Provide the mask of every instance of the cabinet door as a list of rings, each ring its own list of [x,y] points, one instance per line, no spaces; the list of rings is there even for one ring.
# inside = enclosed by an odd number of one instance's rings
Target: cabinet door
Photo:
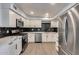
[[[17,41],[17,54],[19,55],[21,53],[22,49],[22,37],[18,36]]]
[[[53,38],[51,33],[47,33],[47,42],[53,42]]]
[[[27,20],[23,18],[24,26],[25,27],[29,27],[29,20]]]
[[[47,36],[47,41],[50,42],[55,42],[59,39],[56,38],[58,38],[56,33],[48,33]]]
[[[9,50],[11,55],[17,55],[17,41],[16,36],[11,36],[13,37],[10,37],[11,42],[9,44]]]
[[[29,20],[28,24],[29,22],[28,26],[29,24],[29,27],[34,27],[33,21],[31,20]]]
[[[13,37],[7,37],[3,38],[0,38],[4,40],[0,40],[2,44],[3,43],[4,44],[0,45],[0,54],[9,55],[15,55],[16,53],[16,48],[15,50],[16,46],[16,42],[15,44],[14,39]]]
[[[9,10],[9,27],[16,27],[16,13],[12,12],[14,11]]]
[[[58,21],[51,21],[51,27],[58,27]]]
[[[40,27],[41,27],[41,20],[24,20],[24,27],[35,27],[33,28],[37,27],[35,28]]]
[[[47,42],[46,34],[44,33],[42,33],[42,42]]]
[[[29,20],[25,20],[24,18],[24,27],[30,27],[30,23]]]
[[[35,34],[33,33],[28,33],[28,42],[35,42]]]
[[[30,27],[32,27],[36,28],[41,27],[41,20],[30,20],[30,25],[29,23]]]
[[[41,20],[36,20],[32,23],[34,23],[34,27],[38,27],[36,28],[41,27]]]
[[[9,51],[11,55],[19,55],[22,50],[22,38],[18,36],[19,37],[14,38],[16,37],[14,37],[12,42],[8,44],[11,45],[9,47]]]
[[[12,55],[16,55],[17,54],[16,51],[17,51],[16,48],[16,42],[13,42],[9,43],[9,54]]]
[[[58,42],[58,33],[54,33],[56,32],[52,33],[51,32],[53,40],[54,42]]]

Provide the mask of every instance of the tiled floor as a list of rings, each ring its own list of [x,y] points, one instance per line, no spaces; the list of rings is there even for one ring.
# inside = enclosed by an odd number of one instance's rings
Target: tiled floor
[[[57,55],[57,53],[55,47],[55,43],[29,43],[27,49],[21,54],[24,55]]]

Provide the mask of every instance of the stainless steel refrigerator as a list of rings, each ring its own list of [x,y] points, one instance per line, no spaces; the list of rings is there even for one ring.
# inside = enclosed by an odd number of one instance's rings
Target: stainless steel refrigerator
[[[71,8],[64,14],[59,17],[59,45],[60,43],[59,50],[59,54],[68,54],[75,55],[79,54],[79,4],[77,4]]]

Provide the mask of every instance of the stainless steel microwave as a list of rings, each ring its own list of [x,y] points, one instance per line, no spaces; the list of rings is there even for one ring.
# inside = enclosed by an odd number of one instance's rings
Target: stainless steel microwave
[[[16,19],[16,27],[23,27],[24,26],[24,22],[20,19]]]

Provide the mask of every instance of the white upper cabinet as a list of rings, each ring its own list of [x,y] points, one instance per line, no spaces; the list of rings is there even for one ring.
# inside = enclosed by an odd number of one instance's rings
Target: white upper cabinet
[[[4,4],[0,4],[0,27],[16,27],[16,19],[18,19],[22,18],[22,17],[18,15],[18,13],[10,9],[11,8],[10,5],[12,4],[2,3]],[[22,14],[22,13],[21,12],[21,14]]]
[[[13,12],[9,10],[10,5],[9,7],[10,4],[8,4],[4,3],[6,4],[1,4],[0,7],[1,5],[0,10],[0,27],[13,27],[14,25],[13,24],[15,20],[15,18],[14,20],[15,16]],[[11,22],[11,23],[10,24],[10,22]],[[13,23],[12,24],[12,22],[13,22]]]
[[[16,27],[16,13],[12,12],[14,11],[9,10],[9,27]]]
[[[10,9],[14,11],[19,14],[25,18],[26,18],[26,17],[25,13],[18,8],[15,4],[16,3],[11,3],[10,5]]]
[[[41,20],[26,20],[25,18],[24,23],[24,27],[32,27],[36,28],[41,27]]]
[[[29,27],[29,20],[27,20],[23,18],[22,17],[22,21],[24,22],[24,27]]]
[[[51,27],[58,27],[58,21],[51,21]]]
[[[41,20],[30,20],[30,27],[34,27],[35,28],[41,27]]]

